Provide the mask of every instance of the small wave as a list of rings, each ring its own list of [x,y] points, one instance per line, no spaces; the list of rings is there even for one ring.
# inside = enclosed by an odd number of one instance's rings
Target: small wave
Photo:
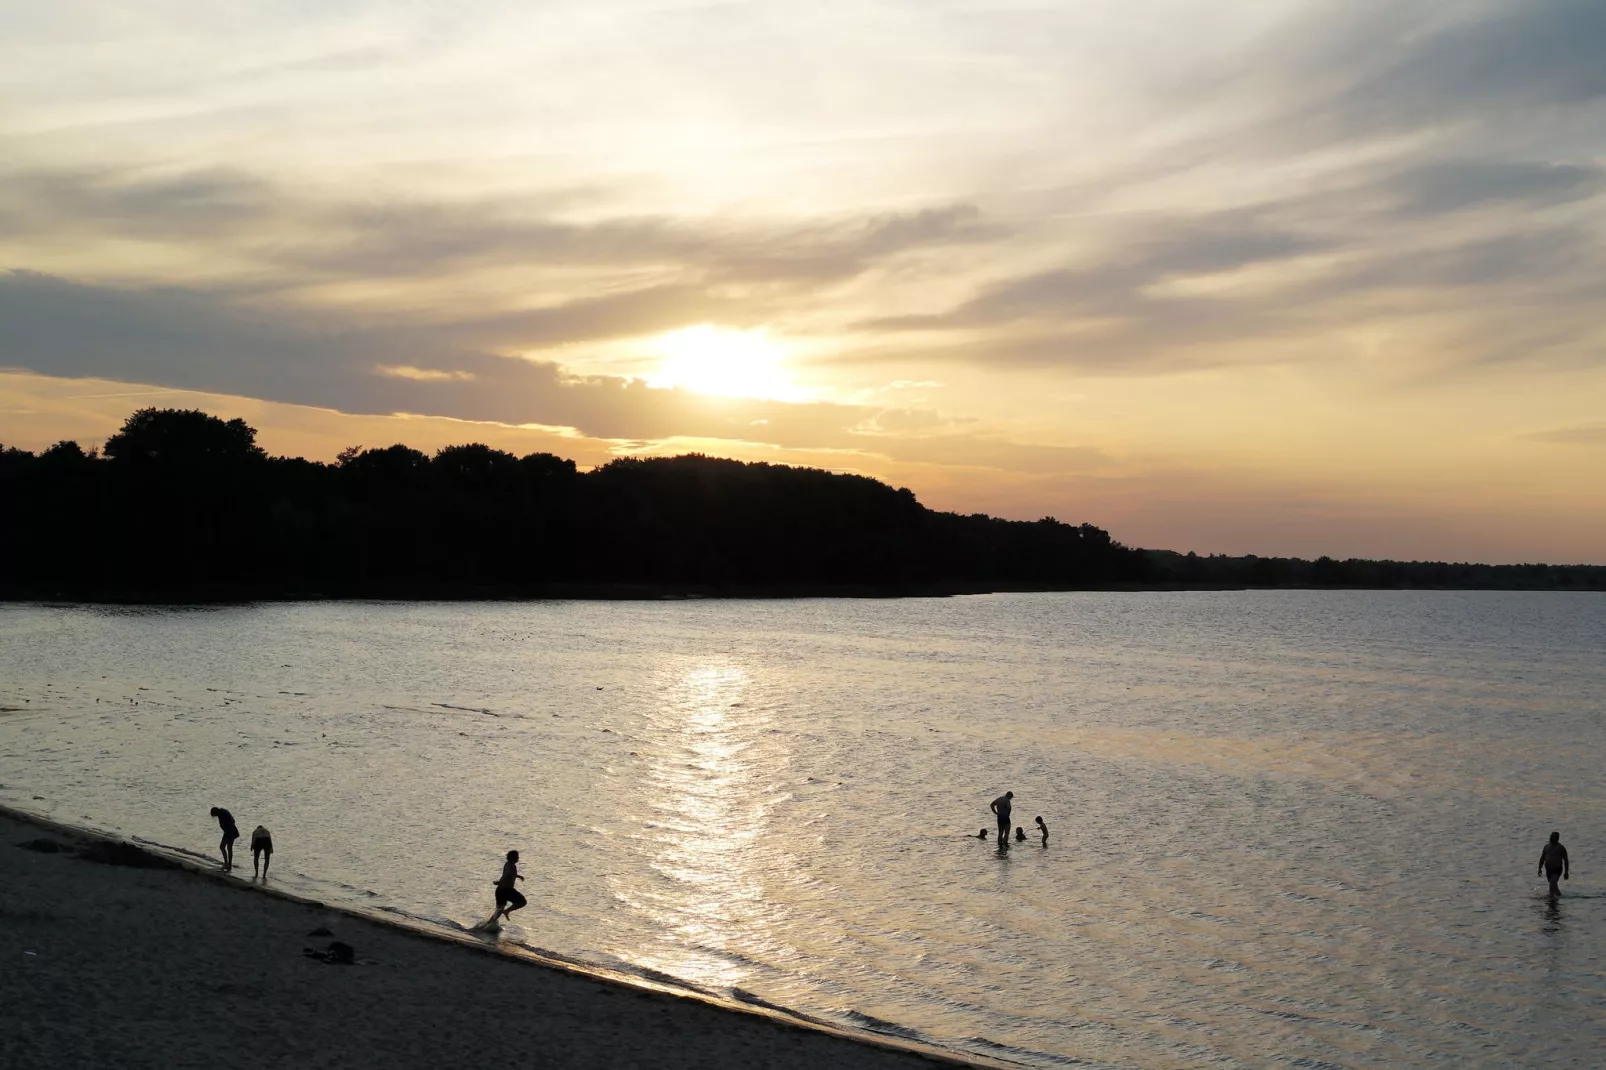
[[[1011,1061],[1018,1060],[1025,1061],[1035,1064],[1074,1065],[1084,1065],[1084,1061],[1068,1055],[1040,1051],[1002,1043],[983,1037],[976,1036],[961,1038],[959,1045],[980,1049],[990,1055],[1008,1057]]]
[[[430,705],[441,708],[455,710],[466,712],[473,712],[494,717],[501,716],[486,708],[480,708],[466,707],[437,702]]]
[[[872,1032],[899,1037],[908,1040],[925,1042],[927,1038],[919,1030],[892,1022],[855,1010],[848,1010],[844,1017],[858,1027]]]
[[[684,979],[653,968],[620,961],[618,964],[609,967],[617,972],[659,984],[711,996],[718,995],[715,991]],[[584,965],[594,965],[587,963],[580,963]],[[577,962],[581,960],[571,960]]]
[[[741,1003],[759,1007],[808,1021],[819,1021],[791,1007],[768,1000],[742,988],[734,987],[729,990],[731,998]]]
[[[720,947],[715,947],[698,943],[690,944],[690,950],[695,951],[739,965],[755,969],[769,970],[773,969],[771,964],[755,959],[732,949]]]

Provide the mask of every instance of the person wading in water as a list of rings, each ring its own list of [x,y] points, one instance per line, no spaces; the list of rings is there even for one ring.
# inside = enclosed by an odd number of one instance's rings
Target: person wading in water
[[[1559,832],[1552,832],[1549,841],[1543,848],[1539,861],[1539,871],[1547,877],[1549,884],[1549,896],[1554,897],[1559,896],[1558,879],[1570,879],[1570,864],[1566,848],[1560,843]]]
[[[992,801],[989,808],[996,815],[999,841],[1007,843],[1010,835],[1013,791],[1006,791],[1006,793]]]

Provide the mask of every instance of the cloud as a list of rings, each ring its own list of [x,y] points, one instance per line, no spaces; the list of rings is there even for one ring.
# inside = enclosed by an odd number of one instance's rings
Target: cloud
[[[1454,158],[1428,161],[1403,170],[1380,183],[1395,199],[1395,211],[1402,216],[1437,216],[1473,208],[1513,203],[1541,206],[1589,197],[1606,188],[1606,170],[1600,166],[1499,159]]]
[[[1586,106],[1606,96],[1606,66],[1600,63],[1599,41],[1606,38],[1606,9],[1594,0],[1504,0],[1448,5],[1426,0],[1336,0],[1312,6],[1248,54],[1242,73],[1227,82],[1230,92],[1252,94],[1279,91],[1272,99],[1289,102],[1280,108],[1275,128],[1297,139],[1369,136],[1427,128],[1482,127],[1541,109]]]
[[[845,280],[912,250],[994,241],[1003,236],[999,224],[982,221],[976,207],[962,204],[804,220],[706,219],[653,215],[570,220],[560,214],[580,194],[572,190],[452,201],[380,196],[346,201],[297,191],[240,170],[220,168],[167,174],[121,169],[94,171],[26,171],[0,176],[0,237],[68,233],[175,243],[203,240],[266,272],[299,281],[407,277],[486,266],[560,270],[572,279],[582,272],[659,272],[659,277],[706,285],[807,284]]]
[[[333,316],[259,305],[242,306],[205,292],[175,288],[121,289],[81,284],[31,272],[0,274],[0,365],[58,377],[113,379],[334,409],[351,414],[409,413],[469,420],[568,427],[597,438],[632,440],[690,437],[762,440],[786,448],[875,448],[882,439],[865,425],[913,426],[927,422],[921,414],[863,406],[710,397],[685,391],[652,388],[639,380],[607,376],[575,376],[556,363],[499,354],[476,345],[514,330],[567,337],[633,316],[628,298],[497,319],[436,325],[427,330],[354,327]],[[651,292],[633,297],[651,313],[662,297]],[[984,449],[998,456],[1005,446],[989,442]],[[653,318],[634,310],[637,325]]]
[[[1117,239],[1100,262],[1044,271],[994,284],[949,313],[873,320],[867,326],[883,329],[989,326],[1021,320],[1119,316],[1134,314],[1152,303],[1142,295],[1145,288],[1171,277],[1214,273],[1318,251],[1329,244],[1325,239],[1283,230],[1257,222],[1251,213],[1233,211],[1210,215],[1174,217],[1142,222],[1123,240]]]
[[[1562,428],[1531,433],[1526,436],[1530,440],[1553,444],[1597,447],[1606,445],[1606,424]]]

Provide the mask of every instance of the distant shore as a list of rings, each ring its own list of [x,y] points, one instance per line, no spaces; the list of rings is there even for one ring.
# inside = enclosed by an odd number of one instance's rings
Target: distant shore
[[[214,1066],[371,1068],[530,1065],[550,1067],[836,1067],[889,1070],[982,1065],[891,1040],[854,1035],[775,1011],[742,1008],[660,987],[627,984],[584,968],[508,952],[494,944],[391,925],[302,899],[108,837],[0,807],[0,841],[5,879],[0,884],[0,998],[8,1023],[0,1033],[0,1065],[39,1068],[94,1066],[169,1068]],[[332,965],[305,956],[304,949],[322,950],[333,938],[354,948],[356,965]]]
[[[0,602],[117,605],[215,605],[266,602],[403,602],[640,601],[853,599],[880,600],[1034,593],[1135,593],[1266,591],[1506,591],[1606,593],[1606,585],[1573,586],[1557,584],[1379,585],[1258,584],[1237,582],[1212,582],[1084,586],[953,582],[882,586],[845,584],[795,585],[748,585],[568,583],[516,588],[428,585],[344,592],[277,590],[216,586],[177,590],[60,591],[0,590]]]

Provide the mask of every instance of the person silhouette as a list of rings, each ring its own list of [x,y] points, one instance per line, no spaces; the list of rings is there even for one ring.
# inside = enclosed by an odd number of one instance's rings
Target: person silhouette
[[[978,838],[985,841],[987,838],[987,828],[982,828],[978,833],[977,839]]]
[[[1558,879],[1570,879],[1570,863],[1566,848],[1560,843],[1558,831],[1550,834],[1549,842],[1542,848],[1538,870],[1546,876],[1549,883],[1549,896],[1554,897],[1559,896]]]
[[[259,825],[254,828],[250,841],[250,848],[253,859],[253,877],[258,875],[258,867],[260,863],[260,876],[265,879],[270,865],[273,848],[271,834],[265,826]]]
[[[213,806],[210,810],[210,815],[217,819],[222,833],[220,848],[223,858],[225,869],[232,869],[233,853],[233,842],[241,836],[234,818],[228,810]]]
[[[1043,818],[1040,815],[1035,818],[1035,822],[1040,832],[1042,839],[1042,844],[1045,848],[1048,842],[1049,832]]]
[[[1006,791],[1006,793],[992,801],[989,808],[996,815],[999,838],[1007,843],[1011,825],[1010,819],[1012,807],[1013,791]]]
[[[515,889],[515,882],[523,879],[516,869],[520,854],[515,850],[510,850],[507,854],[501,876],[495,884],[496,889],[495,898],[497,910],[492,917],[493,922],[500,918],[511,916],[511,912],[527,905],[527,899]]]
[[[1018,827],[1017,825],[1015,832],[1015,838],[1016,842],[1024,842],[1026,839],[1026,835],[1023,827]]]

